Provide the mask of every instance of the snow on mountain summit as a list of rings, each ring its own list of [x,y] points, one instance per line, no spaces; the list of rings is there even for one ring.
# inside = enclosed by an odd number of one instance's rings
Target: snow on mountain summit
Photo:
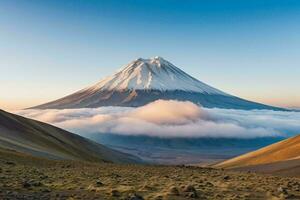
[[[142,106],[159,99],[183,101],[189,101],[207,108],[217,108],[240,109],[248,110],[253,109],[285,110],[283,109],[245,100],[235,96],[230,95],[212,87],[194,78],[163,58],[157,56],[153,58],[147,59],[140,58],[133,61],[128,64],[114,74],[103,79],[96,84],[54,101],[33,107],[40,109],[58,109],[81,108],[95,108],[105,106],[118,106],[135,107]]]
[[[227,94],[212,87],[192,77],[169,62],[161,57],[157,56],[149,59],[140,58],[133,61],[117,72],[117,73],[102,80],[98,83],[90,88],[88,90],[106,90],[117,91],[129,89],[130,90],[158,90],[162,91],[179,90],[212,94],[216,94],[227,95]]]

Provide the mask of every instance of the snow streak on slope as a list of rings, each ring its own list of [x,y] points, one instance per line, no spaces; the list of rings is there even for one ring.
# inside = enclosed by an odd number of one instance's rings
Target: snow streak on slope
[[[210,94],[229,95],[212,87],[190,76],[172,64],[160,57],[155,57],[150,59],[144,59],[140,58],[132,62],[124,68],[119,71],[115,74],[104,79],[95,85],[86,89],[86,90],[97,91],[111,91],[134,90],[152,90],[167,91],[178,90],[192,92],[196,92]]]
[[[245,100],[225,93],[202,82],[194,78],[161,57],[155,57],[150,59],[144,59],[140,58],[132,62],[113,75],[106,78],[94,85],[62,98],[33,108],[44,109],[59,109],[82,108],[95,108],[105,106],[116,106],[135,107],[142,106],[160,99],[168,100],[187,101],[193,102],[194,104],[209,108],[245,109],[244,110],[260,109],[283,110],[283,109]]]

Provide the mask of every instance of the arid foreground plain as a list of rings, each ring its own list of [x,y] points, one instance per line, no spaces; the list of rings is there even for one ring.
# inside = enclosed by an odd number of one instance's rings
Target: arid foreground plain
[[[290,199],[300,199],[300,179],[276,176],[257,174],[249,172],[241,172],[218,169],[184,166],[156,166],[127,164],[97,163],[78,161],[57,161],[34,157],[26,154],[8,150],[1,149],[0,154],[0,199],[125,199],[137,200],[144,199],[168,199],[172,200],[181,199]]]

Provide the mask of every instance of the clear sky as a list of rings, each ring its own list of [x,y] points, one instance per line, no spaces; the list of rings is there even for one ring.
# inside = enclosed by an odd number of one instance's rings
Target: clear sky
[[[117,1],[73,0],[0,0],[0,108],[9,109],[16,109],[31,106],[58,98],[94,83],[113,72],[134,59],[141,57],[147,58],[158,55],[163,57],[198,79],[227,92],[248,99],[274,105],[300,107],[300,1],[296,0],[160,0],[121,0]]]

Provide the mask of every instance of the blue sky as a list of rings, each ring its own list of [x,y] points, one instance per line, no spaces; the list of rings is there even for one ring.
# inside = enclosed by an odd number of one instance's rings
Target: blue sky
[[[209,84],[232,94],[252,100],[279,106],[300,106],[300,77],[300,1],[285,0],[187,0],[163,0],[159,1],[141,0],[114,1],[44,0],[0,0],[0,107],[7,109],[15,109],[30,106],[58,98],[96,82],[103,77],[112,73],[132,60],[141,57],[147,58],[158,55],[163,57],[193,76]]]

